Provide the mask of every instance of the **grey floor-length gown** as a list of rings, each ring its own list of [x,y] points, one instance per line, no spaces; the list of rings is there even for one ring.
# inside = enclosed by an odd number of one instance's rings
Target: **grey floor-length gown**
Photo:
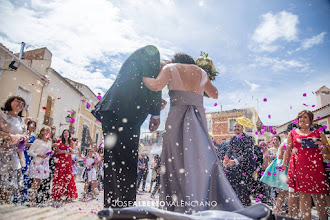
[[[169,83],[170,109],[165,127],[166,132],[164,134],[162,156],[161,194],[160,198],[164,209],[177,212],[186,213],[192,213],[211,209],[231,211],[242,209],[243,206],[236,195],[225,176],[208,133],[207,124],[203,102],[203,96],[199,93],[204,91],[204,87],[207,81],[207,74],[203,70],[199,89],[195,92],[197,93],[185,91],[184,85],[178,72],[174,64],[171,68],[171,79]]]

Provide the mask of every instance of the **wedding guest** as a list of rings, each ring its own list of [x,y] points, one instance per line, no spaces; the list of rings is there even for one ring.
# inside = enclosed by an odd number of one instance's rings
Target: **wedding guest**
[[[77,165],[79,152],[77,144],[78,141],[77,138],[72,138],[73,144],[74,142],[73,147],[72,162],[72,167],[74,178],[76,181],[76,177],[78,174],[78,169]]]
[[[104,155],[104,150],[103,148],[99,146],[98,150],[99,158],[97,161],[98,167],[98,184],[97,182],[98,191],[103,191],[104,186],[103,186],[104,170],[103,171],[104,161],[103,157]]]
[[[141,182],[142,180],[142,191],[145,192],[145,189],[146,181],[149,169],[148,165],[149,159],[149,157],[145,154],[143,154],[140,160],[142,165],[140,169],[141,169],[141,177],[137,184],[137,190],[139,190]]]
[[[73,152],[73,142],[71,139],[71,134],[69,130],[65,129],[62,133],[61,138],[57,142],[57,148],[55,148],[55,154],[56,159],[55,164],[55,169],[53,179],[52,192],[52,196],[53,200],[58,201],[70,201],[78,197],[76,186],[73,175],[72,166],[72,159],[71,155]]]
[[[155,154],[154,159],[151,163],[150,169],[152,170],[152,174],[150,186],[149,193],[151,193],[152,188],[153,184],[156,180],[157,174],[156,168],[159,156],[160,155],[156,155]]]
[[[29,150],[28,149],[28,154],[33,157],[33,159],[29,168],[29,176],[32,180],[32,182],[29,199],[31,207],[32,206],[36,206],[35,199],[35,195],[42,181],[43,180],[48,178],[49,176],[49,156],[53,153],[51,149],[51,141],[49,137],[50,129],[47,127],[43,127],[37,137],[37,138],[31,146]]]
[[[278,150],[281,143],[281,140],[279,136],[273,136],[268,142],[269,150],[270,154],[270,158],[271,160],[269,166],[266,168],[265,173],[263,177],[264,177],[270,173],[272,173],[268,171],[266,172],[267,168],[268,170],[269,168],[277,158],[279,153]],[[270,198],[272,204],[276,203],[277,195],[279,191],[276,187],[270,186],[268,183],[268,185],[270,188],[270,193],[271,191]],[[279,163],[277,166],[280,165]],[[276,167],[275,165],[274,169]]]
[[[222,139],[221,143],[217,143],[216,141],[213,142],[216,147],[217,147],[216,149],[217,155],[222,165],[223,163],[223,161],[229,146],[229,142],[227,142],[226,138],[222,138]]]
[[[53,144],[57,142],[56,133],[56,127],[55,126],[51,126],[50,138],[51,138]]]
[[[96,160],[97,172],[97,177],[95,193],[97,195],[99,195],[100,183],[99,185],[100,179],[99,177],[100,173],[98,173],[102,170],[100,168],[102,165],[102,157],[100,153],[99,152],[99,147],[95,144],[94,143],[92,148],[94,152],[94,156]]]
[[[330,184],[330,165],[329,167],[330,161],[330,140],[327,136],[327,140],[328,144],[323,154],[322,153],[323,159],[323,163],[325,170],[328,182],[328,188]],[[330,216],[330,193],[328,193],[326,197],[327,207],[326,206],[328,216]]]
[[[313,197],[320,220],[327,220],[327,214],[325,210],[326,203],[325,196],[329,191],[327,184],[327,181],[322,161],[323,159],[321,154],[320,154],[323,149],[321,145],[328,146],[325,135],[317,129],[313,129],[311,125],[312,125],[314,114],[310,111],[304,110],[298,113],[297,119],[300,126],[296,129],[291,131],[287,141],[288,143],[283,162],[281,166],[285,171],[288,162],[290,158],[288,173],[288,184],[295,192],[299,192],[300,209],[302,214],[303,219],[311,219],[311,208],[312,202],[311,197]],[[316,138],[320,140],[314,142],[320,147],[316,148],[310,148],[306,145],[301,143],[308,138],[314,139]]]
[[[263,176],[261,177],[261,181],[268,185],[277,189],[278,189],[279,193],[276,200],[276,205],[273,211],[274,214],[279,215],[280,213],[280,209],[283,202],[284,198],[288,196],[288,192],[289,188],[286,182],[287,170],[282,170],[281,166],[284,152],[285,152],[286,145],[286,141],[284,142],[279,146],[280,141],[280,137],[279,136],[275,136],[272,138],[274,143],[274,148],[278,150],[276,155],[277,157],[266,169]],[[291,205],[290,208],[292,208]]]
[[[260,141],[259,146],[260,144],[262,155],[263,153],[263,162],[261,166],[261,168],[258,172],[258,174],[261,178],[264,174],[266,169],[269,165],[271,163],[270,154],[267,142],[265,141]],[[259,193],[264,196],[262,196],[261,201],[266,204],[271,205],[271,200],[270,202],[271,194],[271,188],[266,184],[260,181],[260,184]]]
[[[153,191],[152,192],[150,198],[155,198],[155,194],[160,191],[160,186],[161,170],[161,159],[158,155],[157,160],[157,162],[155,166],[155,170],[156,176],[155,180],[156,184]]]
[[[251,138],[253,139],[254,147],[253,149],[255,165],[254,167],[253,178],[252,190],[250,191],[256,196],[258,196],[263,193],[261,192],[263,183],[261,182],[260,181],[260,172],[263,162],[263,154],[262,150],[260,146],[256,144],[255,138]]]
[[[28,172],[31,161],[34,158],[27,153],[30,148],[30,147],[35,140],[36,139],[36,135],[34,133],[36,129],[36,122],[32,120],[28,120],[27,123],[27,134],[29,138],[28,142],[25,146],[24,154],[25,158],[25,162],[26,166],[22,168],[23,177],[24,183],[24,188],[21,193],[22,195],[22,202],[26,202],[28,199],[28,189],[32,188],[31,187],[32,181],[33,180],[29,177]]]
[[[233,177],[228,179],[237,195],[241,201],[244,206],[250,206],[251,204],[250,195],[250,191],[249,187],[252,183],[252,174],[254,170],[253,163],[253,149],[254,145],[251,136],[249,136],[243,132],[243,125],[236,122],[234,126],[234,130],[235,136],[231,138],[229,147],[226,154],[224,161],[224,166],[229,167],[236,166],[229,172],[233,172],[233,175],[227,175]]]
[[[49,157],[49,162],[50,174],[48,178],[42,181],[37,193],[36,202],[38,204],[45,204],[49,202],[51,197],[51,193],[50,191],[51,187],[51,183],[54,172],[55,166],[55,158],[54,154],[51,154]],[[56,132],[56,128],[55,126],[51,126],[50,135],[50,140],[52,144],[52,151],[56,150],[54,148],[58,146],[55,143],[57,142],[57,138],[55,136]]]
[[[25,133],[25,126],[22,113],[25,106],[25,101],[22,97],[18,96],[12,96],[6,100],[4,107],[1,108],[0,115],[0,183],[0,202],[4,202],[9,203],[13,194],[19,194],[19,190],[23,188],[23,178],[21,169],[25,162],[24,159],[24,155],[21,148],[19,151],[18,147],[19,143],[23,141],[27,142],[28,137]]]
[[[83,199],[86,199],[89,186],[91,185],[92,198],[95,199],[95,189],[97,182],[97,161],[95,156],[94,155],[95,152],[94,151],[91,147],[88,151],[87,156],[84,162],[84,165],[85,169],[83,177],[85,182],[84,190]]]
[[[139,181],[140,183],[141,178],[142,174],[141,176],[143,164],[142,163],[142,156],[139,156],[138,159],[137,169],[137,173],[136,186],[138,186]],[[138,193],[138,188],[136,188],[136,192]]]

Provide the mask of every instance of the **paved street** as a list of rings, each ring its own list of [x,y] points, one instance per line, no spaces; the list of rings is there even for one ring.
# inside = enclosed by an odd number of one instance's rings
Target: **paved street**
[[[72,203],[65,204],[65,205],[57,209],[62,210],[67,210],[79,212],[89,214],[93,213],[97,213],[99,211],[103,208],[103,191],[102,191],[97,195],[96,199],[90,199],[90,198],[86,201],[82,201],[81,198],[84,186],[84,182],[78,181],[80,182],[76,182],[79,198]],[[151,206],[155,207],[159,198],[159,196],[157,193],[154,199],[150,198],[150,193],[146,192],[144,193],[138,193],[137,196],[137,206]],[[314,220],[318,219],[317,217],[317,213],[315,207],[312,210],[312,219]],[[146,185],[146,189],[149,189],[149,185]],[[255,200],[253,200],[253,204],[256,204]]]
[[[79,198],[72,203],[65,204],[61,207],[59,209],[69,210],[74,211],[86,213],[96,213],[103,208],[103,195],[104,197],[103,191],[99,192],[99,193],[96,197],[96,199],[91,199],[89,196],[86,202],[81,199],[84,187],[84,183],[80,181],[77,181],[76,184]],[[159,198],[159,196],[157,193],[154,199],[150,198],[151,193],[138,193],[137,196],[137,205],[140,206],[145,206],[147,205],[156,207],[155,206]],[[149,185],[147,185],[145,189],[149,189]]]

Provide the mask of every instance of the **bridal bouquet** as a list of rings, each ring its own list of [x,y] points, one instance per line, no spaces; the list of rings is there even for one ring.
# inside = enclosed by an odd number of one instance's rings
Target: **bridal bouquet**
[[[218,75],[218,73],[213,63],[212,59],[208,57],[208,54],[204,53],[206,52],[201,51],[201,54],[199,58],[195,61],[197,66],[198,66],[204,70],[208,75],[211,81],[214,81],[216,76]]]

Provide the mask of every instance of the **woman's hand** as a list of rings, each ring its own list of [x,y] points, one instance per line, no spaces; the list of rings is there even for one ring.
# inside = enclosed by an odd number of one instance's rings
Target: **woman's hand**
[[[28,135],[24,135],[24,141],[27,142],[29,141],[29,136]]]
[[[322,153],[326,153],[327,152],[327,148],[320,140],[318,141],[313,142],[318,145],[318,148]]]
[[[49,156],[47,155],[39,155],[38,153],[37,157],[39,157],[43,159],[45,159]]]
[[[10,138],[9,144],[13,145],[16,144],[24,139],[24,136],[19,134],[14,135],[13,133],[12,135],[11,133]]]
[[[163,110],[166,106],[167,104],[166,100],[162,99],[162,105],[160,110]]]
[[[26,125],[28,121],[32,121],[34,119],[30,117],[26,117],[24,120],[24,121]]]
[[[9,142],[11,142],[11,135],[6,135],[3,137],[4,141]]]

